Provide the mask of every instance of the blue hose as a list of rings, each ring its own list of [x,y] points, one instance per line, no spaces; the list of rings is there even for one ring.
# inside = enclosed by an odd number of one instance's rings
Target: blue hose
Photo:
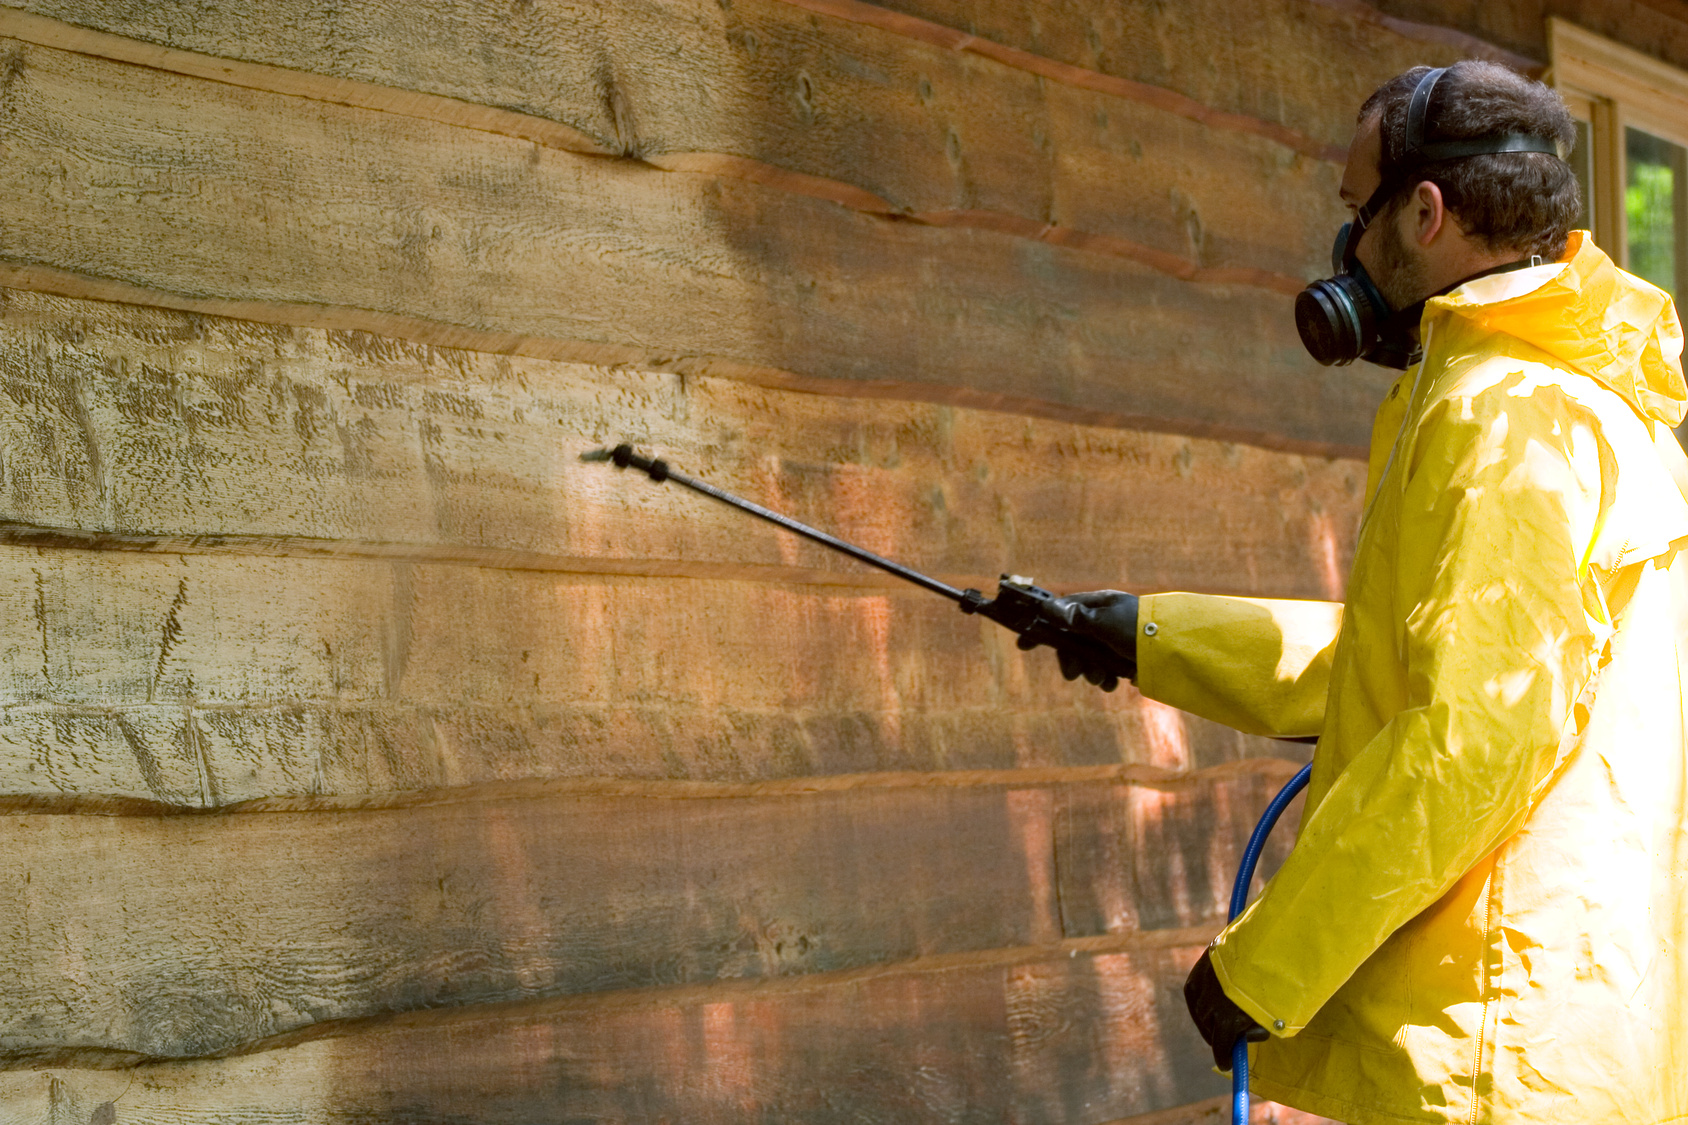
[[[1308,785],[1311,769],[1310,765],[1301,768],[1270,802],[1253,831],[1243,854],[1229,904],[1228,921],[1234,921],[1247,905],[1248,893],[1260,856],[1268,837],[1288,805]],[[1248,1125],[1250,1108],[1248,1072],[1249,1064],[1248,1039],[1238,1038],[1232,1053],[1233,1096],[1232,1125]]]

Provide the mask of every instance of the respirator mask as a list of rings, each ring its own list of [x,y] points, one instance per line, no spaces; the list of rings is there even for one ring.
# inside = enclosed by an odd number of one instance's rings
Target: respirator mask
[[[1424,141],[1426,113],[1433,88],[1447,68],[1431,69],[1416,85],[1408,106],[1405,151],[1368,200],[1357,210],[1354,220],[1341,226],[1332,253],[1333,277],[1312,282],[1295,300],[1297,329],[1308,352],[1322,365],[1345,365],[1362,358],[1382,366],[1403,369],[1420,358],[1416,332],[1424,304],[1422,300],[1404,309],[1394,310],[1357,258],[1358,246],[1367,228],[1401,191],[1422,181],[1424,168],[1437,163],[1477,156],[1517,152],[1559,154],[1554,140],[1520,133],[1428,143]],[[1497,273],[1530,265],[1529,259],[1484,272]],[[1441,292],[1447,292],[1473,278],[1465,278]]]

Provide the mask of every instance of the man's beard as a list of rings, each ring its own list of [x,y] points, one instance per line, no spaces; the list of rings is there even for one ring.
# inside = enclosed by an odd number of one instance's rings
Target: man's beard
[[[1396,220],[1396,208],[1390,208],[1380,218],[1378,233],[1379,241],[1377,255],[1378,272],[1373,280],[1393,310],[1400,311],[1427,297],[1430,292],[1426,282],[1424,264],[1403,241]]]

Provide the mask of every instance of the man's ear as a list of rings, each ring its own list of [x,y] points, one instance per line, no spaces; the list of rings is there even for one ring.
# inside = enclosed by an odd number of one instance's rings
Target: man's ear
[[[1446,227],[1448,216],[1439,185],[1427,180],[1419,183],[1415,188],[1408,207],[1409,220],[1412,224],[1412,237],[1420,246],[1427,247],[1433,243]]]

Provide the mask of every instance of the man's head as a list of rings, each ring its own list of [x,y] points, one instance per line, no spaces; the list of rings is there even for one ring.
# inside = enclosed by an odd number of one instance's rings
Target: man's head
[[[1393,308],[1403,308],[1469,276],[1534,254],[1553,261],[1564,251],[1567,236],[1580,211],[1579,187],[1567,162],[1547,153],[1509,152],[1440,161],[1411,171],[1363,236],[1356,254]],[[1575,140],[1575,127],[1562,101],[1553,90],[1494,63],[1466,61],[1452,65],[1433,87],[1424,117],[1424,143],[1520,134],[1550,139],[1567,154]],[[1382,181],[1406,172],[1408,107],[1412,94],[1430,68],[1416,67],[1382,85],[1361,108],[1341,193],[1353,208],[1363,204]]]

